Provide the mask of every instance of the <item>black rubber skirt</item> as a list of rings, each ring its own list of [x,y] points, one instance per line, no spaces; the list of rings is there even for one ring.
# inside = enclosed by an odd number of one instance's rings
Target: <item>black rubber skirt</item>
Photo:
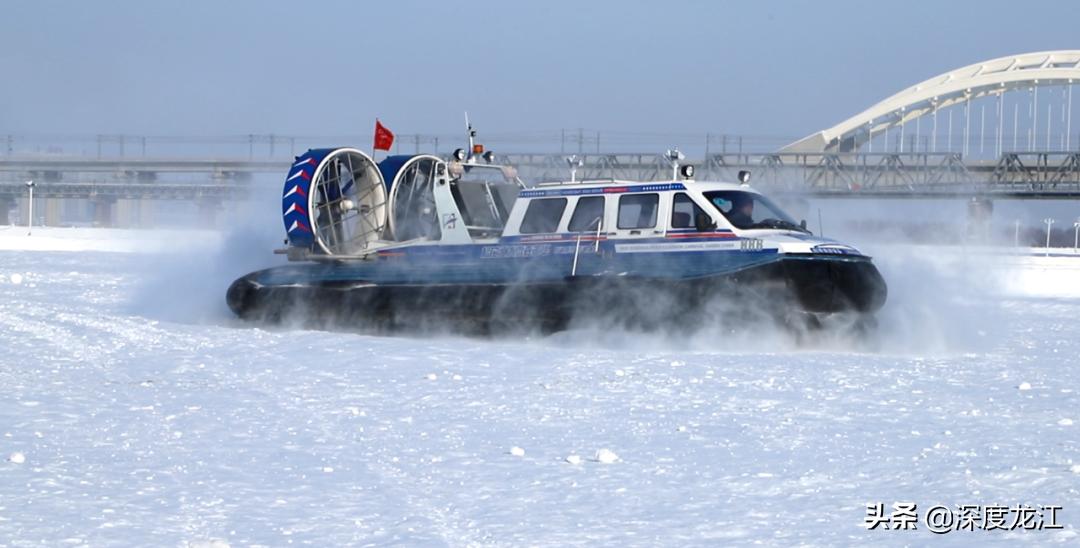
[[[782,317],[795,313],[822,315],[845,313],[871,315],[883,306],[888,295],[885,281],[868,257],[797,255],[730,274],[678,280],[620,276],[572,277],[556,281],[507,284],[374,284],[361,279],[347,282],[269,286],[259,284],[259,271],[238,279],[229,288],[225,297],[229,308],[241,318],[271,322],[298,321],[311,326],[420,330],[433,329],[485,333],[494,330],[538,329],[545,331],[561,330],[580,322],[601,322],[606,325],[651,329],[717,322],[741,321],[752,316]]]

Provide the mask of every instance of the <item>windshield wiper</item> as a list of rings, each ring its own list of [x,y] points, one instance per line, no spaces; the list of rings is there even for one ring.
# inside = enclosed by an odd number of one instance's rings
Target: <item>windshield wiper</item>
[[[791,222],[779,219],[772,218],[768,218],[753,224],[750,228],[762,228],[785,229],[811,234],[809,230],[802,227]]]

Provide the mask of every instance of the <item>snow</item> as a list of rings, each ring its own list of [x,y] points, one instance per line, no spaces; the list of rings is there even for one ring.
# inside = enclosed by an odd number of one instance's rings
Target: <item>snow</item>
[[[0,227],[0,250],[19,251],[91,251],[160,253],[174,251],[194,245],[215,245],[221,234],[211,230],[188,230],[184,229],[166,230],[102,229],[74,227],[34,227],[29,234],[24,226]]]
[[[184,546],[379,545],[723,545],[762,542],[775,545],[1073,544],[1076,540],[1080,434],[1073,423],[1079,408],[1080,301],[1070,295],[1077,277],[1055,288],[1018,286],[1015,267],[961,268],[994,260],[940,250],[871,248],[891,287],[876,339],[862,344],[840,337],[801,347],[779,333],[702,333],[680,338],[586,331],[519,339],[388,336],[249,325],[231,318],[221,300],[230,279],[273,261],[270,242],[210,234],[123,234],[74,228],[80,243],[14,244],[23,234],[0,237],[0,456],[0,542],[14,546],[63,544]],[[1063,530],[987,532],[868,531],[862,525],[868,502],[935,504],[1062,505]],[[1044,266],[1020,260],[1019,268],[1036,273]]]

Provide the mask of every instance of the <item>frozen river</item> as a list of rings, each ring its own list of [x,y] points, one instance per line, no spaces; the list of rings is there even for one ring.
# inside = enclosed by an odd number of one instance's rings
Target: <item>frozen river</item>
[[[700,333],[676,339],[637,334],[576,332],[526,340],[393,337],[253,326],[231,319],[221,299],[228,280],[269,260],[262,243],[231,239],[202,250],[160,251],[172,238],[82,232],[83,244],[69,244],[76,233],[47,232],[33,245],[11,233],[0,235],[0,511],[0,545],[280,546],[285,545],[567,545],[894,544],[1080,544],[1080,301],[1045,284],[1079,283],[1075,273],[1010,273],[974,259],[941,259],[939,250],[874,251],[892,293],[874,340],[857,342],[839,338],[800,348],[781,333]],[[931,532],[923,517],[936,504],[959,514],[959,505],[1033,507],[1043,530],[1008,527],[1021,510],[1007,512],[1006,530]],[[863,523],[878,502],[890,519],[897,503],[916,503],[916,530],[868,530]]]

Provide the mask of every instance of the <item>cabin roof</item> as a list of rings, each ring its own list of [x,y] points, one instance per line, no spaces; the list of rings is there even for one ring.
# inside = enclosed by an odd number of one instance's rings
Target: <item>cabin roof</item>
[[[683,190],[711,191],[716,190],[740,190],[755,193],[759,192],[749,186],[738,183],[688,180],[647,182],[620,180],[556,182],[542,183],[530,188],[524,189],[519,196],[523,198],[531,198],[551,196],[560,196],[646,192],[667,192]]]

